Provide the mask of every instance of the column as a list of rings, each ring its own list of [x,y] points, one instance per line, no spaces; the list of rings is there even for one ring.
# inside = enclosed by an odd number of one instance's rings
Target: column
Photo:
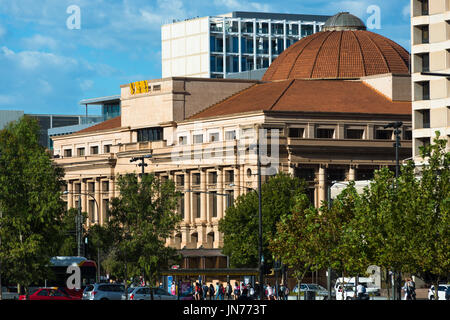
[[[207,194],[205,193],[207,190],[206,185],[207,187],[206,180],[206,170],[201,168],[200,173],[200,178],[201,180],[200,189],[203,193],[200,193],[200,203],[201,211],[200,213],[201,223],[206,223],[207,221]]]
[[[73,200],[74,196],[73,191],[73,182],[69,180],[70,181],[67,181],[68,190],[67,199],[68,205],[68,209],[74,208],[73,207]]]
[[[223,218],[224,216],[224,201],[226,200],[226,196],[221,195],[217,195],[217,219],[219,220]],[[218,194],[224,194],[224,179],[223,168],[218,168],[217,171],[217,186]]]
[[[102,186],[100,177],[95,180],[95,199],[98,206],[96,206],[96,208],[95,223],[100,224],[100,219],[102,203],[101,194],[101,186]]]
[[[235,166],[233,173],[234,175],[234,185],[235,183],[234,191],[234,200],[236,200],[239,196],[241,191],[240,184],[240,173],[239,166]]]
[[[319,179],[318,194],[318,206],[320,206],[322,202],[326,200],[326,172],[325,167],[324,165],[320,165],[319,168],[318,181]]]
[[[191,223],[191,192],[185,192],[184,195],[184,221],[187,225]],[[191,190],[191,185],[190,172],[186,170],[185,172],[184,170],[184,189],[187,190]]]
[[[86,179],[81,179],[81,204],[82,212],[87,212],[89,218],[89,215],[87,203],[87,194],[86,196],[87,190],[87,183]],[[90,219],[88,219],[87,224],[89,227],[90,225]]]
[[[355,166],[351,165],[349,166],[348,177],[348,181],[354,181],[355,179]]]

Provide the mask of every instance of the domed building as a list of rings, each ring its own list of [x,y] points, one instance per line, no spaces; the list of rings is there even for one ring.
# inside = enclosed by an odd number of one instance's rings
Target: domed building
[[[218,223],[233,200],[257,186],[257,158],[248,146],[259,142],[268,149],[261,159],[263,163],[263,181],[276,172],[288,172],[307,181],[309,199],[317,207],[326,199],[327,191],[333,181],[370,180],[375,170],[384,167],[395,168],[394,131],[383,127],[389,122],[403,121],[400,154],[401,160],[412,156],[411,104],[411,86],[409,68],[409,53],[394,41],[367,30],[363,22],[349,13],[339,13],[326,22],[321,32],[303,38],[287,49],[271,64],[261,81],[230,79],[178,78],[157,79],[121,86],[122,116],[73,134],[54,138],[54,153],[60,157],[54,161],[65,169],[68,190],[92,190],[99,203],[100,218],[86,196],[82,197],[83,206],[93,221],[105,221],[107,207],[112,197],[117,196],[115,177],[119,174],[140,170],[130,159],[148,154],[146,172],[151,172],[162,179],[173,179],[177,187],[184,195],[178,209],[183,218],[179,231],[167,240],[167,244],[178,249],[185,258],[182,269],[226,267],[226,258],[220,251],[224,236],[218,231]],[[69,193],[66,200],[69,208],[76,206],[77,198]],[[97,150],[108,150],[101,155]]]

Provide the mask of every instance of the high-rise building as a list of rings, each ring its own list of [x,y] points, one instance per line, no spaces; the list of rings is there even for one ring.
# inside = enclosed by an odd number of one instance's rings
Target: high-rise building
[[[277,56],[292,44],[303,38],[319,31],[329,16],[317,15],[285,14],[248,12],[234,12],[227,14],[176,21],[162,26],[162,77],[182,76],[216,78],[227,78],[227,74],[259,69],[268,67]]]
[[[419,160],[419,146],[430,144],[435,136],[435,131],[440,131],[440,135],[449,139],[450,133],[450,78],[449,74],[450,64],[450,0],[411,0],[411,7],[412,72],[413,122],[413,153],[415,160]]]

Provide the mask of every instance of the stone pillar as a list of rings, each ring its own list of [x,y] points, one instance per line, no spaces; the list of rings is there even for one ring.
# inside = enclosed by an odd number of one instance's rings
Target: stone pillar
[[[192,220],[191,219],[191,192],[185,192],[184,195],[184,221],[186,224],[190,224]],[[186,170],[184,173],[184,189],[187,190],[191,190],[191,181],[190,172]]]
[[[354,181],[355,179],[355,174],[356,174],[355,170],[355,166],[351,165],[349,166],[348,177],[348,181]]]
[[[87,212],[89,217],[89,215],[87,203],[87,182],[85,179],[81,179],[81,206],[82,212]],[[90,221],[88,218],[87,225],[89,226]]]
[[[236,166],[234,169],[233,173],[234,175],[234,182],[235,186],[234,189],[234,200],[236,200],[239,196],[241,192],[240,177],[240,173],[239,166]]]
[[[70,181],[67,181],[68,192],[67,197],[68,209],[74,208],[73,207],[73,200],[74,196],[73,191],[74,193],[73,186],[73,182],[69,180]]]
[[[102,205],[101,196],[101,189],[102,185],[100,177],[95,180],[95,199],[98,206],[96,206],[96,207],[95,223],[100,224],[100,218]]]
[[[207,195],[205,192],[207,191],[206,174],[206,170],[201,168],[200,173],[200,177],[201,181],[200,186],[200,190],[202,191],[200,194],[200,204],[201,210],[200,215],[201,223],[206,223],[207,221]]]
[[[219,194],[224,194],[224,175],[223,168],[218,168],[217,171],[217,189]],[[226,199],[226,197],[222,195],[218,195],[217,202],[217,219],[219,220],[223,218],[224,214],[224,202]]]
[[[318,191],[318,206],[320,206],[322,202],[322,201],[326,201],[326,173],[325,166],[321,165],[319,167],[318,182],[319,180]]]

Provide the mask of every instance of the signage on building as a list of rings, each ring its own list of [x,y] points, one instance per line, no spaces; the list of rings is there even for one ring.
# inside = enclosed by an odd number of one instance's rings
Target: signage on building
[[[130,83],[130,91],[131,95],[150,92],[149,91],[149,87],[148,82],[148,81],[146,80],[142,81],[134,82]]]
[[[180,266],[178,265],[173,265],[172,264],[171,269],[176,270],[180,268]]]

